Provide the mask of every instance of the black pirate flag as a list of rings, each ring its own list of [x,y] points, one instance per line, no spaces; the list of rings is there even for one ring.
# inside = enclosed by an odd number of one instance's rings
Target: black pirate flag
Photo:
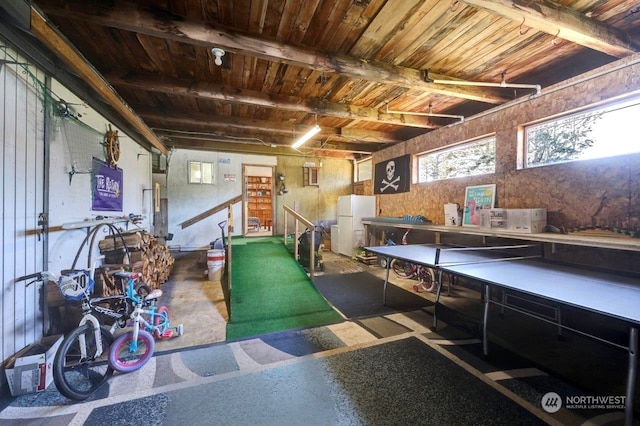
[[[409,192],[410,168],[410,154],[375,164],[374,187],[374,194],[392,194],[405,192]]]

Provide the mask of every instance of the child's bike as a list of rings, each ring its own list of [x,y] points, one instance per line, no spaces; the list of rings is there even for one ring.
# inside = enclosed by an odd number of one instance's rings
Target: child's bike
[[[390,267],[399,278],[408,279],[418,279],[418,284],[413,284],[413,289],[416,293],[422,290],[429,292],[434,291],[436,287],[436,283],[435,274],[433,269],[422,265],[412,263],[399,259],[393,259],[391,262]],[[407,243],[407,236],[411,230],[409,229],[404,233],[401,244],[406,245]],[[395,245],[394,241],[388,238],[387,243],[389,245]]]
[[[124,328],[135,307],[125,292],[123,280],[121,283],[121,294],[107,297],[91,297],[94,285],[95,264],[90,270],[75,270],[67,271],[59,276],[51,272],[44,271],[18,278],[17,281],[33,279],[33,282],[41,281],[46,283],[52,281],[56,283],[65,300],[82,302],[82,318],[78,326],[66,335],[56,353],[53,364],[53,376],[56,387],[61,394],[70,399],[80,401],[89,397],[114,373],[108,362],[108,350],[113,340],[113,333],[116,328]],[[96,314],[96,312],[114,320],[111,326],[102,325]],[[147,285],[142,284],[130,290],[135,295],[138,291],[142,294],[149,293]],[[104,257],[100,256],[96,261]]]
[[[169,324],[169,309],[165,306],[157,306],[157,300],[162,294],[161,289],[155,289],[144,297],[137,296],[130,285],[128,296],[133,301],[134,307],[129,319],[134,322],[132,329],[114,340],[109,351],[109,364],[112,369],[122,373],[128,373],[138,370],[150,360],[155,350],[155,342],[154,338],[165,339],[172,337],[176,332],[181,337],[184,331],[182,323],[174,327]]]

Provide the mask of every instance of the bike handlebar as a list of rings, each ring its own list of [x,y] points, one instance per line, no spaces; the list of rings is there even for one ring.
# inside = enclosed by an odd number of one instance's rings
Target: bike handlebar
[[[35,273],[19,277],[15,279],[16,282],[23,281],[34,278],[38,278],[40,281],[42,272],[38,272],[36,273]]]
[[[34,282],[47,280],[50,281],[57,281],[57,277],[54,273],[47,271],[38,272],[22,276],[15,279],[15,282],[26,281],[24,280],[34,279],[34,281],[27,284],[26,286],[28,286]],[[91,268],[91,276],[93,279],[95,267],[98,262],[99,261],[105,258],[105,255],[100,255],[95,259]]]

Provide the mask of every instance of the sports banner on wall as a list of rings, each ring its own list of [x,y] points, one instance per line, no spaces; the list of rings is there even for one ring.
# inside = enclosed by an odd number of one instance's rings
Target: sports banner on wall
[[[122,194],[123,182],[123,170],[117,167],[111,167],[106,163],[94,157],[92,163],[92,172],[93,176],[92,183],[92,210],[99,211],[123,211],[123,198]]]
[[[391,194],[408,192],[410,187],[410,155],[403,156],[375,164],[374,173],[374,194]]]

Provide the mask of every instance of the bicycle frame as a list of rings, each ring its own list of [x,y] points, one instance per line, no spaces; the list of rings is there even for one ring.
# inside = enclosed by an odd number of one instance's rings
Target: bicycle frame
[[[157,310],[155,306],[150,309],[143,309],[142,305],[138,305],[132,314],[130,318],[134,321],[132,333],[133,333],[133,338],[130,343],[129,350],[130,353],[135,353],[138,348],[138,336],[141,323],[146,331],[152,332],[159,328],[159,326],[153,325],[142,316],[145,315],[149,315],[149,319],[153,322],[155,317],[158,316],[155,311]]]
[[[127,297],[134,303],[134,310],[129,318],[134,322],[132,332],[133,334],[133,338],[130,343],[129,350],[130,353],[135,353],[138,348],[138,336],[141,323],[147,332],[154,332],[164,326],[165,328],[169,318],[164,317],[164,322],[160,325],[155,325],[155,318],[162,315],[157,313],[157,307],[147,300],[135,294],[134,283],[137,276],[133,276],[128,279]],[[153,298],[149,298],[149,300],[155,300],[162,294],[160,290],[153,290],[157,292]],[[146,304],[151,304],[151,309],[144,309]],[[148,315],[149,320],[145,319],[142,315]]]

